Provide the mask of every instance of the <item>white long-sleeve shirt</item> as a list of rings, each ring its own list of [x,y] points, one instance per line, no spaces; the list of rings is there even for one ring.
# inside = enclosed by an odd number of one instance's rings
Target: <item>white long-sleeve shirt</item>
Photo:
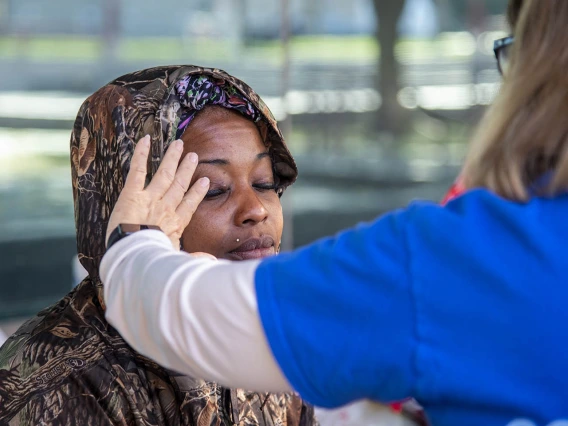
[[[258,262],[231,263],[192,256],[172,249],[170,240],[160,231],[147,230],[139,232],[120,241],[110,248],[101,265],[101,277],[105,286],[106,318],[137,351],[166,367],[187,375],[217,382],[229,387],[237,387],[263,391],[290,391],[291,387],[283,376],[270,351],[258,315],[253,276]],[[411,421],[394,413],[387,407],[367,401],[363,401],[335,410],[315,409],[320,423],[327,426],[360,426],[380,424],[387,426],[412,426]]]
[[[184,374],[214,381],[228,387],[236,387],[262,391],[284,392],[292,390],[279,368],[270,350],[259,319],[254,284],[254,274],[258,261],[232,262],[191,256],[174,250],[169,239],[160,231],[146,230],[135,233],[112,246],[102,260],[100,271],[104,287],[107,319],[134,349],[164,366]]]

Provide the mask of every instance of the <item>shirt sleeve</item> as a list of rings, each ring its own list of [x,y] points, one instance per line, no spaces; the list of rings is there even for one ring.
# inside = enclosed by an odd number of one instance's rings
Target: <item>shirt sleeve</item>
[[[405,241],[405,211],[400,211],[293,252],[254,262],[215,261],[173,251],[168,239],[158,231],[141,231],[117,243],[104,256],[101,267],[107,306],[107,319],[135,349],[167,367],[192,376],[215,381],[227,386],[263,391],[288,391],[293,388],[307,401],[318,406],[331,408],[367,398],[382,402],[397,401],[413,395],[415,379],[414,356],[416,341],[412,286],[408,271],[408,256]]]
[[[118,242],[110,248],[103,258],[100,271],[104,287],[107,320],[135,350],[168,368],[190,376],[218,382],[228,387],[237,387],[260,391],[285,392],[291,389],[275,362],[267,343],[258,316],[254,286],[254,272],[259,262],[231,262],[192,257],[186,253],[174,251],[169,240],[161,231],[146,230],[138,232]]]
[[[259,312],[273,354],[291,385],[309,402],[322,407],[337,407],[358,399],[369,398],[383,402],[399,400],[413,395],[415,381],[414,360],[416,342],[413,298],[405,237],[406,211],[400,211],[385,216],[370,224],[365,224],[299,250],[263,261],[256,271],[255,279]]]

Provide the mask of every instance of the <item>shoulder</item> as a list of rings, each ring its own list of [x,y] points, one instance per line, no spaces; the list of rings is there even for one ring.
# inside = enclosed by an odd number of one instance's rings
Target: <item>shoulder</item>
[[[568,235],[568,226],[563,218],[568,205],[568,196],[560,196],[552,198],[541,198],[535,197],[526,202],[516,202],[505,199],[484,189],[477,189],[468,192],[443,206],[432,203],[420,202],[413,203],[404,210],[400,217],[409,251],[413,257],[421,257],[426,254],[429,259],[435,255],[442,259],[454,258],[459,251],[469,259],[476,257],[476,252],[488,254],[493,251],[499,251],[514,247],[519,251],[527,248],[521,242],[528,244],[533,248],[550,242],[554,235]],[[491,257],[485,256],[485,260],[490,261]]]
[[[104,332],[106,328],[104,314],[96,304],[94,287],[87,285],[82,285],[58,302],[40,312],[21,326],[5,343],[0,349],[0,369],[8,369],[12,371],[22,368],[26,368],[27,374],[59,358],[65,357],[66,353],[80,352],[85,345],[93,344],[94,339],[99,333],[94,329],[98,326],[104,328],[98,331]]]
[[[91,299],[86,288],[80,288],[28,321],[15,333],[10,337],[0,349],[0,405],[3,409],[0,415],[0,423],[16,415],[38,395],[54,395],[53,403],[58,399],[55,395],[65,385],[78,382],[78,376],[104,356],[103,344],[91,324],[94,313],[89,305]]]

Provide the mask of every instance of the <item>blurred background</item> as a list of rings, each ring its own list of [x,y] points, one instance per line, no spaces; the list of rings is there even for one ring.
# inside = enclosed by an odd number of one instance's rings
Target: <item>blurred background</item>
[[[283,196],[287,218],[285,247],[299,246],[420,198],[439,200],[458,173],[471,130],[497,92],[500,80],[492,50],[493,40],[506,35],[505,0],[160,0],[0,0],[0,328],[9,334],[27,317],[58,300],[75,285],[72,260],[76,252],[69,156],[69,139],[74,117],[84,99],[113,78],[138,69],[167,64],[193,64],[221,68],[249,83],[265,100],[281,124],[300,169],[300,180]]]

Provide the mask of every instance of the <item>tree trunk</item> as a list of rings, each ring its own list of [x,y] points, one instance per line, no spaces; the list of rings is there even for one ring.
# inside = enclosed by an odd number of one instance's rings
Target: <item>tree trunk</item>
[[[475,35],[477,36],[483,32],[484,30],[486,15],[485,4],[476,0],[469,0],[467,4],[468,29]]]
[[[378,28],[376,33],[377,41],[380,46],[380,58],[377,79],[377,86],[382,98],[382,104],[379,116],[380,120],[379,127],[384,130],[396,134],[400,133],[404,128],[404,120],[406,116],[406,111],[402,108],[397,99],[399,88],[399,65],[395,56],[395,45],[398,38],[398,32],[397,25],[405,4],[405,0],[373,0],[375,12],[378,24]]]
[[[0,34],[5,35],[10,34],[11,30],[11,19],[10,0],[2,0],[0,3]]]
[[[116,58],[120,32],[121,10],[121,0],[103,0],[102,4],[103,18],[103,29],[104,56],[106,61],[113,62]]]

